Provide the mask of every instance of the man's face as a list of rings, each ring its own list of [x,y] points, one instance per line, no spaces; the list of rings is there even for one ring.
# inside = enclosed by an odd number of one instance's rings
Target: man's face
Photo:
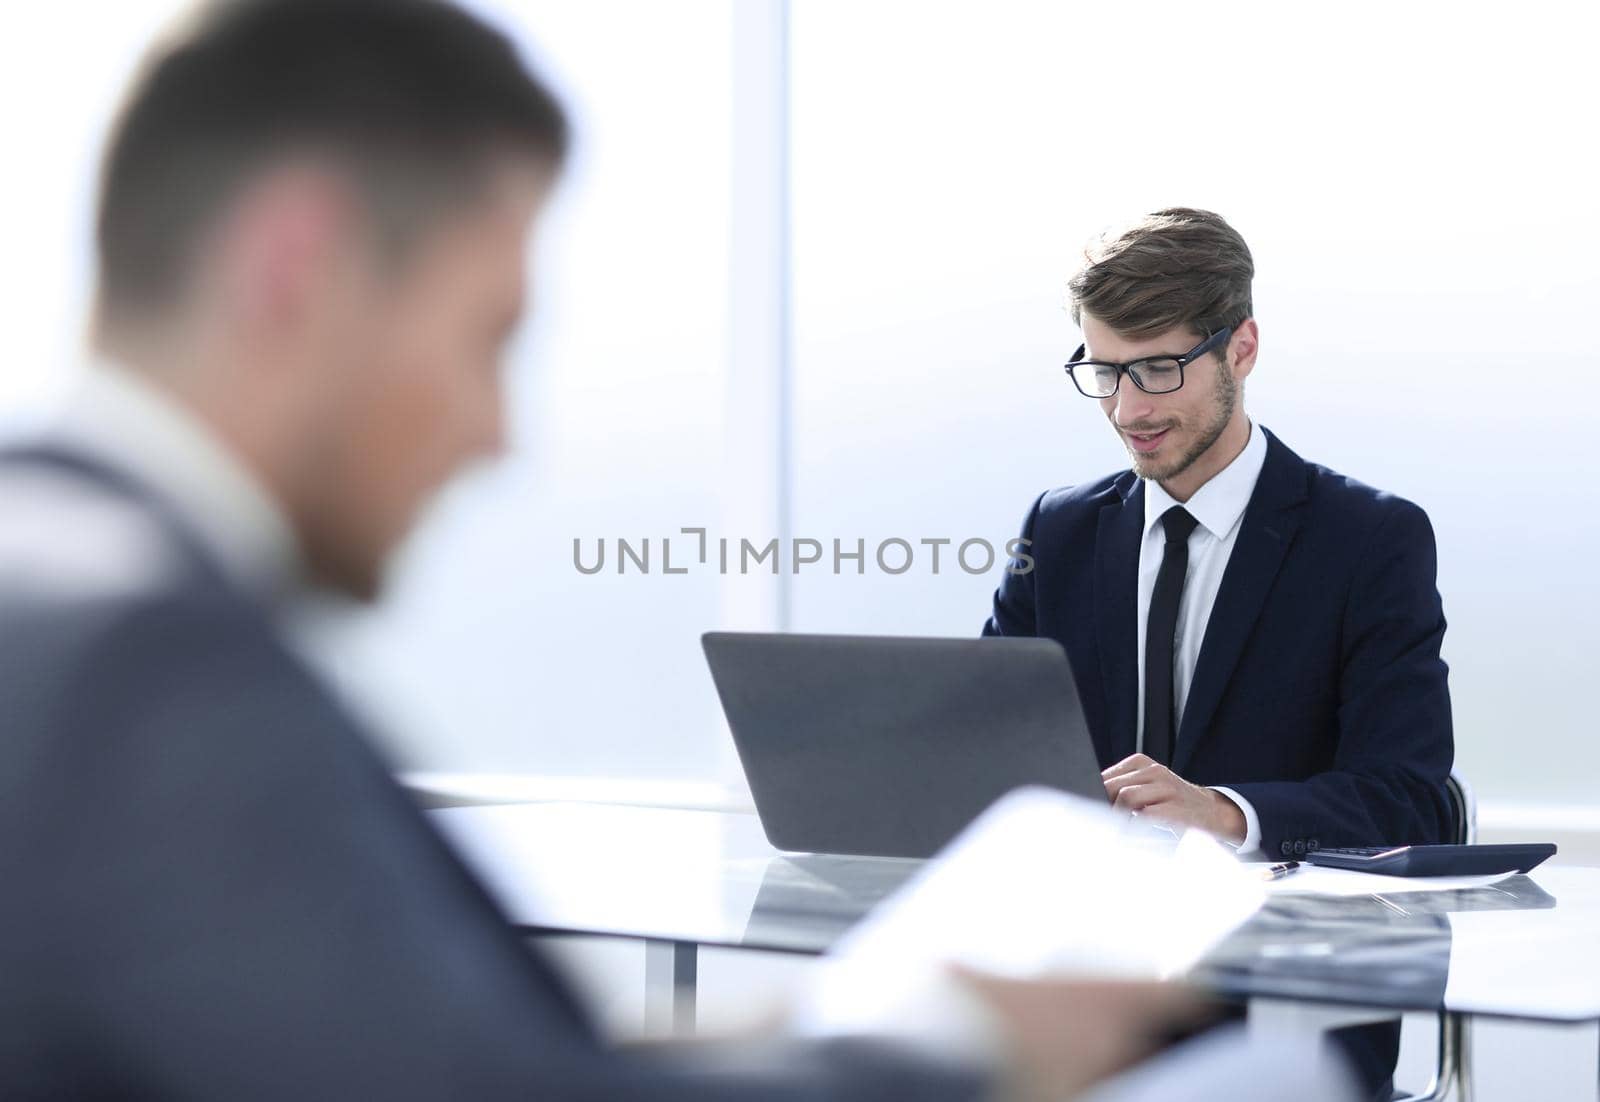
[[[1228,359],[1231,342],[1184,367],[1182,388],[1163,394],[1147,394],[1124,374],[1116,393],[1099,403],[1127,450],[1136,475],[1165,483],[1184,473],[1218,441],[1239,406],[1239,382]],[[1152,356],[1182,356],[1202,340],[1204,335],[1180,326],[1148,339],[1128,339],[1086,313],[1081,318],[1087,358],[1121,363]]]
[[[534,219],[546,191],[549,173],[527,164],[501,168],[486,196],[445,216],[392,267],[374,265],[368,280],[351,292],[337,338],[329,343],[329,381],[321,393],[316,425],[308,433],[305,506],[298,525],[311,572],[320,581],[365,600],[377,596],[387,558],[412,528],[423,506],[455,473],[474,460],[493,456],[504,446],[503,352],[523,313],[525,257]]]

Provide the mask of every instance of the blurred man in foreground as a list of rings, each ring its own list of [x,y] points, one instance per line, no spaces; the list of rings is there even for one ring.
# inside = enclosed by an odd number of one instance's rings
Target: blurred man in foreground
[[[567,142],[562,112],[498,35],[452,7],[422,0],[283,0],[220,7],[160,54],[138,83],[108,147],[98,223],[99,281],[92,338],[101,361],[59,435],[0,453],[0,711],[7,723],[0,755],[0,1092],[4,1097],[806,1099],[1066,1097],[1144,1054],[1194,1010],[1179,993],[1153,986],[975,983],[1003,1037],[992,1062],[960,1062],[870,1041],[644,1055],[609,1050],[544,957],[527,949],[390,778],[355,719],[282,642],[275,615],[297,592],[317,586],[374,598],[386,559],[430,494],[461,467],[502,447],[501,352],[524,307],[524,249]]]

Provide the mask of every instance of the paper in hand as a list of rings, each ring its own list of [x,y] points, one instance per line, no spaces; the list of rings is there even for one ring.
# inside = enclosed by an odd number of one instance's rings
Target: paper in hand
[[[991,807],[838,944],[823,961],[795,1019],[802,1032],[817,1034],[892,1034],[925,1040],[939,1036],[955,1043],[981,1025],[971,1001],[955,994],[950,963],[1016,978],[1059,976],[1166,978],[1181,973],[1259,907],[1266,893],[1258,874],[1208,835],[1193,831],[1161,845],[1149,831],[1129,831],[1127,817],[1099,804],[1041,787],[1015,790]]]

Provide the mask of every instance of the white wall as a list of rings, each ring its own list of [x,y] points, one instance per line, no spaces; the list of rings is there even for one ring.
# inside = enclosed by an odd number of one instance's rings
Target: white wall
[[[102,134],[144,46],[176,9],[171,0],[125,0],[95,7],[93,34],[85,34],[85,9],[78,5],[26,5],[7,11],[6,33],[0,37],[0,134],[5,134],[4,201],[0,203],[0,239],[6,246],[0,261],[0,312],[5,334],[5,362],[0,374],[0,431],[37,423],[70,384],[83,362],[82,323],[92,278],[90,213]]]

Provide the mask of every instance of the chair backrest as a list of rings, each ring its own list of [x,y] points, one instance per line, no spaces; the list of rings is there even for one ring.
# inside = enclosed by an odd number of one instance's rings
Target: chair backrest
[[[1447,792],[1451,803],[1453,818],[1454,836],[1447,840],[1457,844],[1474,844],[1477,839],[1477,809],[1476,800],[1471,787],[1457,770],[1452,769],[1446,783]]]

